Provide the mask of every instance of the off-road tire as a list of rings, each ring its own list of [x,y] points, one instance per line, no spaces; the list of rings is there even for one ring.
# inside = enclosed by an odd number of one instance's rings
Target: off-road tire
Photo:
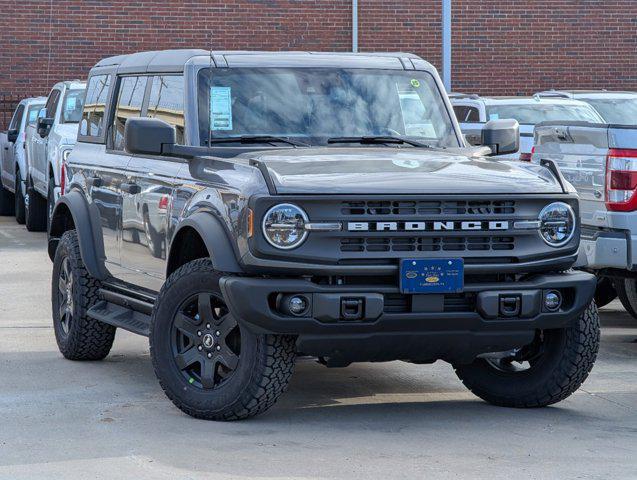
[[[608,304],[614,300],[618,295],[612,280],[607,277],[598,277],[596,289],[594,299],[598,309]]]
[[[200,293],[220,294],[218,282],[222,274],[215,271],[209,259],[198,259],[183,265],[170,276],[159,293],[152,315],[149,343],[151,357],[155,373],[165,393],[177,407],[190,416],[210,420],[227,421],[243,419],[267,411],[287,388],[293,370],[295,357],[295,337],[283,335],[255,335],[239,325],[241,335],[241,352],[237,366],[232,376],[220,385],[207,390],[195,385],[185,379],[176,364],[173,356],[171,331],[174,317],[183,301],[190,296]]]
[[[112,326],[91,318],[87,314],[88,310],[98,301],[98,291],[100,287],[100,282],[88,273],[81,258],[78,239],[75,229],[64,233],[59,242],[54,259],[52,281],[52,301],[53,323],[58,348],[65,358],[72,360],[103,360],[109,353],[115,337],[116,328]],[[72,295],[73,300],[72,317],[67,333],[65,333],[61,322],[59,288],[61,269],[65,258],[68,258],[68,266],[73,280]]]
[[[465,386],[477,396],[490,403],[499,406],[521,408],[543,407],[562,401],[578,389],[590,373],[596,359],[600,340],[599,320],[596,306],[593,301],[573,324],[563,329],[550,331],[555,340],[544,354],[545,358],[540,369],[532,369],[528,371],[511,373],[498,371],[484,359],[477,359],[471,364],[454,366],[456,373]]]
[[[15,217],[18,224],[25,224],[25,200],[24,196],[22,192],[22,188],[21,175],[19,169],[16,168],[15,185]]]
[[[615,280],[614,285],[619,299],[625,309],[633,318],[637,318],[637,279],[629,278],[623,279],[619,279]]]
[[[34,232],[45,231],[47,227],[47,201],[31,187],[27,189],[28,205],[25,210],[25,221],[27,230]]]
[[[11,216],[15,214],[14,203],[15,202],[13,194],[10,191],[3,187],[0,181],[0,216]]]

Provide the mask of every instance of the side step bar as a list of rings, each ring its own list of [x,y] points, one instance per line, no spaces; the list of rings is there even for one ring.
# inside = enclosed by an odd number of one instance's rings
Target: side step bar
[[[101,299],[87,312],[90,317],[94,319],[132,332],[144,336],[149,336],[150,328],[150,316],[154,305],[139,298],[134,298],[115,291],[100,289],[99,294]]]

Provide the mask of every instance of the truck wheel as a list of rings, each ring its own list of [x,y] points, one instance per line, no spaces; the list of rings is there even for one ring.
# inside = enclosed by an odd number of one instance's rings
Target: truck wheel
[[[240,326],[228,311],[218,285],[220,274],[215,271],[209,259],[201,259],[187,263],[172,274],[161,289],[152,314],[150,337],[150,353],[155,373],[164,391],[176,406],[189,415],[208,420],[234,420],[243,419],[263,412],[270,408],[287,388],[293,369],[295,357],[295,340],[293,336],[255,334]]]
[[[81,258],[77,236],[75,230],[71,230],[64,233],[59,242],[54,259],[52,282],[52,311],[54,331],[59,349],[65,358],[73,360],[101,360],[107,356],[113,344],[116,328],[91,318],[87,315],[87,311],[97,302],[100,283],[88,273]]]
[[[620,278],[614,282],[618,297],[626,311],[635,318],[637,318],[637,279],[629,278],[622,279]]]
[[[14,210],[14,198],[12,193],[8,190],[3,187],[0,181],[0,215],[5,216],[9,216],[14,215],[15,211]]]
[[[21,175],[19,169],[16,169],[15,184],[15,215],[16,221],[20,224],[25,224],[25,198],[23,194],[22,189]]]
[[[47,226],[47,201],[41,196],[31,187],[27,189],[27,197],[25,205],[25,222],[28,231],[45,231]]]
[[[607,277],[597,277],[597,284],[594,299],[598,309],[608,304],[614,300],[617,296],[617,292],[615,288],[611,279]]]
[[[571,326],[561,329],[538,331],[535,341],[530,345],[488,358],[478,358],[472,364],[454,366],[456,373],[465,386],[479,397],[488,402],[499,406],[523,408],[541,407],[556,403],[566,398],[579,388],[591,371],[597,355],[600,339],[599,320],[596,306],[593,301]]]

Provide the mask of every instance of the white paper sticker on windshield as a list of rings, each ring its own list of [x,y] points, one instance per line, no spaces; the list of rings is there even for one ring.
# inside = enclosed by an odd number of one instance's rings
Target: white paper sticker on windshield
[[[69,111],[75,110],[77,103],[77,97],[73,96],[69,96],[66,100],[66,110]]]
[[[231,87],[211,87],[210,94],[210,118],[211,130],[217,130],[224,131],[233,129],[232,109],[231,98]]]
[[[489,116],[489,120],[498,120],[499,118],[499,114],[495,113],[491,113]]]

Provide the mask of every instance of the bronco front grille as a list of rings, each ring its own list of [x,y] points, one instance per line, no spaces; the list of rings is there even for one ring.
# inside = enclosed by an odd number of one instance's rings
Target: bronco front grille
[[[451,251],[457,252],[468,251],[506,251],[515,249],[515,238],[511,236],[456,236],[434,237],[405,237],[376,236],[372,237],[345,237],[340,239],[340,248],[341,252],[420,252]]]
[[[470,312],[475,311],[476,303],[476,296],[472,293],[461,293],[459,294],[444,294],[443,308],[443,312]],[[384,296],[384,313],[409,313],[413,311],[412,306],[412,300],[413,296],[399,293],[386,293]]]
[[[515,201],[505,200],[457,200],[445,200],[441,201],[433,200],[362,200],[360,201],[344,201],[341,205],[341,214],[349,216],[381,215],[385,216],[400,215],[425,215],[429,216],[446,215],[510,215],[515,214]]]

